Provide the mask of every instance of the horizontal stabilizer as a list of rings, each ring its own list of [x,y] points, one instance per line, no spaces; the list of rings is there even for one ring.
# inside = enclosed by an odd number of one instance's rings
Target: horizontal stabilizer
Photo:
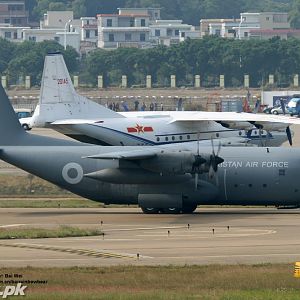
[[[103,122],[103,121],[99,119],[95,120],[97,119],[90,120],[92,119],[66,119],[62,120],[58,120],[51,123],[51,125],[70,125],[87,124],[91,124]]]

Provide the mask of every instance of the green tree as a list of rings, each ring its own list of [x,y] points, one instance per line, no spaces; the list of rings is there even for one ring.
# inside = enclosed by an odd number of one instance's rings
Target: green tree
[[[49,5],[49,10],[52,11],[62,11],[67,10],[67,6],[62,2],[53,2],[55,3],[50,2]]]
[[[293,3],[292,8],[289,14],[289,20],[292,28],[297,29],[299,29],[300,27],[300,0],[294,0]]]
[[[55,52],[60,51],[64,54],[65,60],[70,72],[76,72],[78,69],[78,55],[75,49],[68,46],[66,52],[61,45],[54,41],[45,41],[40,43],[36,43],[31,41],[26,41],[18,45],[14,43],[14,56],[10,60],[7,65],[5,72],[9,75],[9,77],[12,82],[16,82],[18,78],[23,77],[23,78],[27,75],[31,76],[32,84],[40,84],[43,69],[44,59],[45,55],[50,52]]]
[[[72,9],[74,12],[74,18],[80,19],[78,18],[85,16],[86,16],[87,10],[86,5],[86,1],[84,0],[74,0],[72,3]]]
[[[14,56],[15,54],[15,48],[16,50],[15,44],[5,39],[1,38],[0,39],[0,50],[1,48],[0,55],[0,73],[4,74],[6,70],[9,62]]]

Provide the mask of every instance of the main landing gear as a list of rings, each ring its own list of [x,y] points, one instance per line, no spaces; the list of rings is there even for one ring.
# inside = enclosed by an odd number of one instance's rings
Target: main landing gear
[[[160,213],[165,214],[181,214],[179,213],[185,214],[189,214],[193,213],[196,209],[197,208],[197,204],[186,204],[181,208],[157,208],[141,207],[142,211],[146,214],[156,214]]]

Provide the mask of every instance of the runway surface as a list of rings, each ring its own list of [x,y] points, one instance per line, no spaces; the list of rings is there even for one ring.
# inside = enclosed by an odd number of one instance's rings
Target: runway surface
[[[278,210],[273,208],[199,208],[194,215],[143,215],[138,208],[65,209],[0,209],[0,228],[33,226],[47,228],[64,224],[86,228],[101,227],[106,236],[71,238],[62,238],[19,240],[15,239],[7,240],[0,240],[0,266],[53,266],[57,267],[68,266],[100,266],[129,264],[138,265],[165,265],[174,264],[178,265],[193,264],[231,264],[279,262],[294,262],[300,260],[300,210]]]

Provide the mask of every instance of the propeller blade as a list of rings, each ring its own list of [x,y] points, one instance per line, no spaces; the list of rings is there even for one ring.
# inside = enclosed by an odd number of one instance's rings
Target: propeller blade
[[[212,151],[212,155],[215,156],[214,145],[213,139],[211,136],[211,141]]]
[[[212,165],[211,164],[209,170],[208,175],[210,180],[213,179],[214,175],[214,173],[215,173]]]
[[[286,128],[286,132],[287,136],[290,146],[292,146],[292,136],[291,131],[289,126],[287,127]]]
[[[195,190],[197,190],[198,186],[198,173],[195,173]]]
[[[197,154],[199,157],[200,145],[200,134],[198,131],[197,136]]]
[[[262,129],[258,129],[260,142],[262,148],[264,146],[262,136]]]
[[[219,140],[218,148],[216,156],[218,156],[220,152],[221,148],[221,143]]]

